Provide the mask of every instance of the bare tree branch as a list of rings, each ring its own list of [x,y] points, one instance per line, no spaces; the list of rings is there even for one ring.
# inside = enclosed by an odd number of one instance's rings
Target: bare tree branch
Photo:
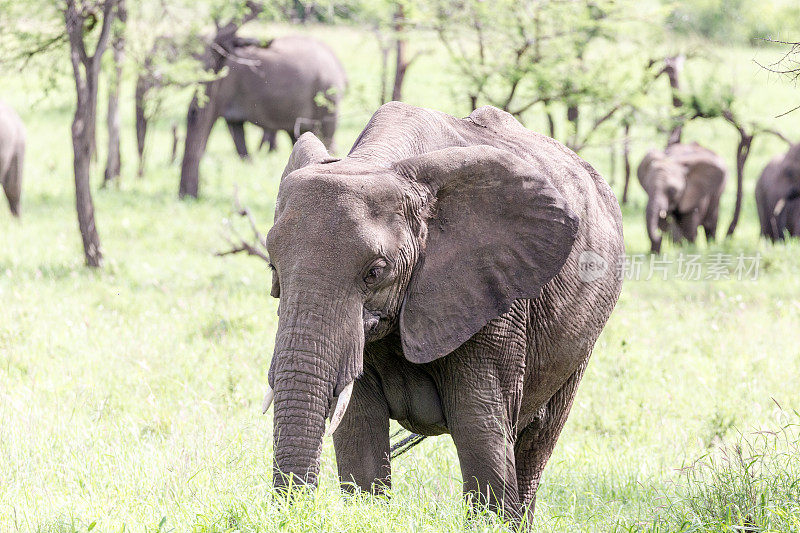
[[[257,224],[251,212],[247,206],[242,206],[239,198],[238,187],[235,187],[233,200],[235,214],[241,217],[246,218],[253,234],[253,239],[250,243],[238,232],[231,220],[227,219],[222,223],[228,232],[228,236],[223,234],[223,237],[231,247],[227,250],[215,252],[215,255],[220,257],[242,253],[259,258],[269,263],[270,261],[266,248],[266,241],[263,235],[259,232]]]

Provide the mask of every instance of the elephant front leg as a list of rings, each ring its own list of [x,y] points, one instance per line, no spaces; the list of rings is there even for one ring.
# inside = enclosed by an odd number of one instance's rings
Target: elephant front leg
[[[389,426],[389,409],[375,376],[367,372],[355,381],[350,404],[342,421],[333,436],[338,472],[342,489],[351,492],[361,490],[379,494],[391,487],[391,480]]]

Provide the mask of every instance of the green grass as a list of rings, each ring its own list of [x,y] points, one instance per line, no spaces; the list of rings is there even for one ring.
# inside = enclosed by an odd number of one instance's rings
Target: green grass
[[[38,76],[6,73],[0,96],[20,110],[30,133],[21,222],[0,211],[0,531],[463,531],[499,531],[503,526],[490,514],[467,522],[454,446],[448,437],[431,438],[394,462],[394,486],[390,500],[361,497],[345,501],[337,491],[332,443],[324,443],[321,489],[289,506],[271,497],[271,416],[259,415],[276,324],[276,301],[269,297],[269,278],[264,263],[243,257],[215,258],[213,253],[226,245],[219,234],[222,219],[229,215],[234,184],[264,227],[271,220],[278,179],[290,149],[282,135],[278,154],[258,153],[250,165],[238,161],[224,127],[218,125],[201,168],[201,201],[177,202],[178,167],[168,165],[169,125],[185,116],[185,95],[173,97],[152,133],[146,177],[136,180],[131,109],[125,107],[122,187],[95,191],[98,225],[107,261],[103,271],[84,270],[74,210],[69,130],[72,88],[66,80],[42,100]],[[761,167],[785,147],[771,138],[757,140],[748,168],[743,219],[735,239],[710,246],[708,253],[762,255],[758,281],[629,281],[599,342],[539,491],[536,531],[800,531],[798,432],[785,425],[798,422],[800,361],[800,243],[773,246],[759,241],[752,191]],[[376,108],[378,55],[371,35],[346,29],[319,28],[312,30],[336,49],[345,63],[351,82],[337,139],[343,153]],[[745,90],[742,97],[749,114],[762,116],[794,138],[800,138],[797,115],[770,120],[800,101],[797,89],[770,78],[751,61],[774,58],[775,50],[728,49],[717,52]],[[436,41],[421,39],[418,46],[431,49],[409,71],[406,101],[463,115],[467,105]],[[630,203],[623,209],[628,252],[638,254],[648,249],[643,220],[644,193],[634,181]],[[685,134],[720,152],[732,167],[736,137],[723,122],[690,125]],[[607,148],[593,147],[583,154],[621,191],[620,175],[610,176]],[[634,147],[635,163],[657,139],[640,127]],[[726,229],[733,203],[733,180],[724,196],[720,228]],[[737,445],[743,458],[760,456],[752,468],[737,460]],[[752,433],[760,428],[778,431],[777,438]],[[682,250],[667,244],[666,252],[673,256]],[[539,119],[532,115],[527,122],[536,129]],[[251,146],[259,135],[250,129]],[[707,253],[702,244],[691,253]]]

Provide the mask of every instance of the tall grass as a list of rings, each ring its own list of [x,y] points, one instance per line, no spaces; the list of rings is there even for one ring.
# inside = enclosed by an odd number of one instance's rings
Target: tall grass
[[[652,525],[653,531],[710,532],[787,532],[800,530],[800,415],[795,412],[785,415],[783,424],[774,428],[739,434],[734,440],[716,446],[708,453],[682,468],[673,484],[674,494],[663,495],[664,503]]]

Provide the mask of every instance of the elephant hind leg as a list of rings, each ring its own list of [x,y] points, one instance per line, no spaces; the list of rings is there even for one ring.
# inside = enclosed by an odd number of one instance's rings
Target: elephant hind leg
[[[241,159],[248,159],[249,155],[246,144],[244,129],[244,122],[234,122],[226,120],[229,130],[234,142],[236,150]]]
[[[534,418],[519,434],[514,449],[518,490],[521,503],[525,511],[528,526],[532,523],[535,506],[535,500],[542,473],[553,451],[558,438],[570,411],[578,386],[588,362],[588,354],[586,359],[553,396],[547,401]]]
[[[22,180],[22,154],[17,152],[12,158],[4,179],[2,181],[3,188],[9,205],[10,210],[13,216],[20,217],[21,178]]]

